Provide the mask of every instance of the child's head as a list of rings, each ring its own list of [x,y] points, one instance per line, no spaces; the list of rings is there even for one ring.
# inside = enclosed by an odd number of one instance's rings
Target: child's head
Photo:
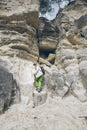
[[[33,65],[36,66],[37,64],[37,62],[34,62]]]

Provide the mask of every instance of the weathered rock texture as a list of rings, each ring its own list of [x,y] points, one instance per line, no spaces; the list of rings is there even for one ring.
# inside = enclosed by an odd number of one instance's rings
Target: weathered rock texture
[[[42,91],[39,93],[35,90],[33,94],[34,106],[34,107],[45,103],[47,98],[47,92],[46,91]]]
[[[0,56],[7,56],[7,55],[16,57],[16,56],[33,61],[38,60],[38,55],[40,56],[39,61],[49,66],[53,65],[52,64],[56,65],[56,70],[52,70],[52,75],[45,79],[50,81],[48,83],[46,80],[47,84],[47,85],[50,90],[58,95],[63,96],[70,91],[71,93],[77,97],[82,101],[86,101],[87,100],[86,91],[87,87],[86,76],[87,52],[87,3],[83,0],[76,0],[70,4],[69,5],[69,6],[64,9],[60,11],[55,20],[51,21],[48,20],[44,18],[39,18],[39,1],[29,0],[23,0],[25,1],[17,0],[12,0],[14,1],[7,0],[3,0],[5,1],[0,1]]]
[[[39,7],[38,1],[34,0],[11,0],[0,0],[0,60],[0,64],[7,69],[0,68],[0,112],[9,107],[9,105],[19,99],[19,85],[21,90],[21,97],[22,103],[13,105],[5,114],[0,115],[0,128],[3,130],[36,130],[69,130],[87,130],[87,121],[82,119],[87,118],[87,103],[82,103],[80,101],[86,101],[87,101],[87,80],[86,82],[87,74],[87,13],[87,4],[86,0],[76,0],[63,10],[61,10],[54,21],[50,21],[43,18],[38,19]],[[33,71],[34,69],[33,63],[28,61],[29,59],[34,61],[38,59],[38,55],[40,52],[40,62],[44,63],[52,68],[45,66],[45,68],[48,72],[45,76],[45,83],[46,89],[48,93],[42,94],[36,94],[35,101],[36,105],[40,106],[33,108],[32,91],[34,79]],[[59,96],[63,97],[70,93],[69,97],[64,99],[60,98]],[[19,56],[23,58],[28,60],[24,60],[17,57]],[[76,97],[80,100],[79,102],[75,97]],[[39,46],[39,51],[37,50]],[[75,96],[74,98],[71,94]],[[18,87],[16,84],[17,81]],[[16,79],[16,81],[13,80]]]
[[[14,103],[18,103],[20,100],[20,91],[19,87],[18,87],[16,82],[13,78],[13,75],[5,70],[4,68],[0,66],[0,113],[3,113],[10,105]]]
[[[0,1],[0,55],[11,55],[9,56],[17,55],[23,58],[23,57],[25,58],[32,59],[32,55],[30,55],[28,54],[38,55],[38,48],[36,44],[36,40],[35,38],[36,34],[36,30],[38,26],[39,14],[39,7],[38,0],[37,1],[27,0],[22,1],[20,0],[12,0],[14,1],[7,0],[3,0],[5,1]]]
[[[39,48],[40,52],[40,56],[47,59],[49,62],[52,62],[53,60],[54,59],[48,60],[50,58],[48,58],[50,53],[53,55],[54,54],[57,47],[59,35],[59,30],[57,26],[56,26],[50,21],[44,18],[40,18],[39,22],[38,33],[37,34],[38,38],[37,36],[38,40]],[[54,58],[55,60],[55,57]]]
[[[69,6],[59,12],[59,13],[54,21],[50,21],[43,18],[40,19],[39,27],[38,31],[39,43],[39,47],[42,51],[41,50],[42,57],[48,58],[46,59],[53,64],[53,63],[57,66],[57,70],[53,71],[52,74],[51,78],[49,79],[48,88],[55,92],[58,95],[64,96],[67,92],[72,91],[72,94],[77,97],[82,101],[86,101],[87,100],[86,91],[87,87],[86,76],[86,71],[87,51],[87,4],[85,1],[80,0],[76,1],[73,1],[73,2],[69,4]],[[51,59],[50,57],[51,55]],[[52,57],[53,55],[53,59]]]
[[[68,83],[71,84],[72,91],[73,91],[75,95],[81,99],[81,95],[83,95],[87,92],[83,89],[86,89],[87,84],[85,79],[85,75],[84,73],[85,71],[86,74],[86,67],[87,53],[86,55],[87,47],[86,29],[87,27],[87,4],[83,1],[78,0],[80,1],[75,1],[75,2],[71,4],[58,15],[55,21],[55,23],[59,25],[60,27],[61,37],[60,37],[56,52],[56,57],[55,64],[61,68],[65,71],[65,77]],[[77,91],[78,89],[79,93]],[[82,99],[83,101],[83,96]],[[87,96],[86,99],[87,101]],[[83,69],[84,71],[83,73]]]
[[[7,55],[12,57],[14,56],[18,56],[27,59],[34,60],[32,59],[36,60],[38,55],[38,47],[36,43],[36,31],[38,27],[39,16],[39,1],[29,0],[23,0],[25,1],[17,0],[1,0],[0,3],[0,56],[7,56]],[[19,95],[17,91],[20,91],[16,89],[19,89],[16,83],[17,82],[13,80],[13,75],[3,70],[0,70],[0,89],[1,93],[0,100],[0,112],[1,112],[6,108],[8,108],[14,98],[15,102],[17,98],[18,101],[19,99]],[[6,69],[7,66],[3,64],[2,67],[3,65]],[[37,57],[34,57],[35,56]],[[17,78],[17,75],[16,76]]]

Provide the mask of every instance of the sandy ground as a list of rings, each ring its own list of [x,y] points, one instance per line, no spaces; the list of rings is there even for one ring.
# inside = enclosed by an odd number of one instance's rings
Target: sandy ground
[[[34,108],[33,107],[32,89],[33,85],[33,77],[32,73],[33,69],[33,66],[31,62],[23,61],[19,59],[14,60],[14,58],[12,62],[12,59],[9,61],[7,57],[8,69],[12,72],[14,72],[14,77],[20,82],[18,82],[21,87],[21,95],[22,99],[20,103],[18,104],[12,105],[4,114],[0,115],[0,130],[87,130],[87,120],[79,117],[87,115],[87,102],[83,103],[82,103],[76,98],[71,95],[62,99],[59,97],[53,96],[55,97],[51,97],[51,95],[48,91],[48,95],[46,103],[45,103]]]

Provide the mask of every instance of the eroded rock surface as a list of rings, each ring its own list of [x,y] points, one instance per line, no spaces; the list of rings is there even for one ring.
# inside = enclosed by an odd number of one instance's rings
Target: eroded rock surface
[[[37,47],[35,38],[36,36],[36,30],[38,26],[38,24],[39,16],[38,18],[39,12],[39,6],[38,1],[24,0],[25,1],[18,0],[20,1],[15,0],[11,1],[9,0],[5,0],[0,2],[0,36],[0,55],[11,55],[9,56],[17,55],[23,58],[29,58],[29,54],[38,55],[38,47]],[[32,59],[31,57],[33,56],[30,56],[31,60]]]
[[[25,1],[18,0],[14,1],[7,0],[3,0],[5,1],[0,1],[0,59],[4,59],[4,63],[1,65],[8,69],[8,70],[9,71],[4,73],[8,74],[8,72],[12,72],[21,89],[21,91],[23,95],[21,96],[28,96],[32,101],[31,94],[33,83],[30,84],[30,80],[31,82],[33,76],[31,76],[33,68],[32,69],[33,64],[29,63],[29,61],[37,61],[38,59],[38,54],[39,56],[39,61],[51,67],[51,72],[48,76],[46,72],[45,79],[45,84],[49,92],[50,91],[53,97],[54,95],[63,97],[68,93],[73,95],[78,98],[81,102],[87,101],[87,83],[86,79],[87,73],[87,21],[87,2],[86,2],[82,0],[76,0],[68,5],[65,9],[61,9],[55,19],[56,20],[50,21],[44,18],[39,18],[39,1],[31,0],[23,0]],[[9,106],[11,100],[8,101],[8,95],[3,102],[1,100],[1,111],[3,111],[4,104],[5,105]],[[9,67],[9,61],[5,62],[5,56],[9,55],[8,59],[12,60],[12,65],[11,63]],[[24,60],[24,62],[16,57],[20,57],[24,59],[27,59],[28,61]],[[15,90],[11,87],[10,92],[10,93]],[[14,87],[14,83],[12,79],[11,83]],[[5,95],[5,91],[3,91],[3,95]],[[9,80],[9,78],[6,78],[6,81]],[[25,88],[27,91],[24,93]],[[7,83],[8,88],[10,87]],[[12,57],[14,59],[9,59]]]
[[[14,103],[18,103],[20,100],[20,90],[16,82],[17,81],[13,79],[13,75],[5,70],[6,69],[0,66],[0,113],[2,113],[7,109],[8,109],[9,106]]]

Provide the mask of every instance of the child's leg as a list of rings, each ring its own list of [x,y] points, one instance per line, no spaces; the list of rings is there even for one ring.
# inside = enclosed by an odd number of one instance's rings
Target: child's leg
[[[35,81],[35,87],[38,88],[39,84],[39,78],[36,78]]]
[[[39,77],[39,85],[38,83],[39,86],[37,87],[41,88],[42,86],[43,79],[43,75]]]

